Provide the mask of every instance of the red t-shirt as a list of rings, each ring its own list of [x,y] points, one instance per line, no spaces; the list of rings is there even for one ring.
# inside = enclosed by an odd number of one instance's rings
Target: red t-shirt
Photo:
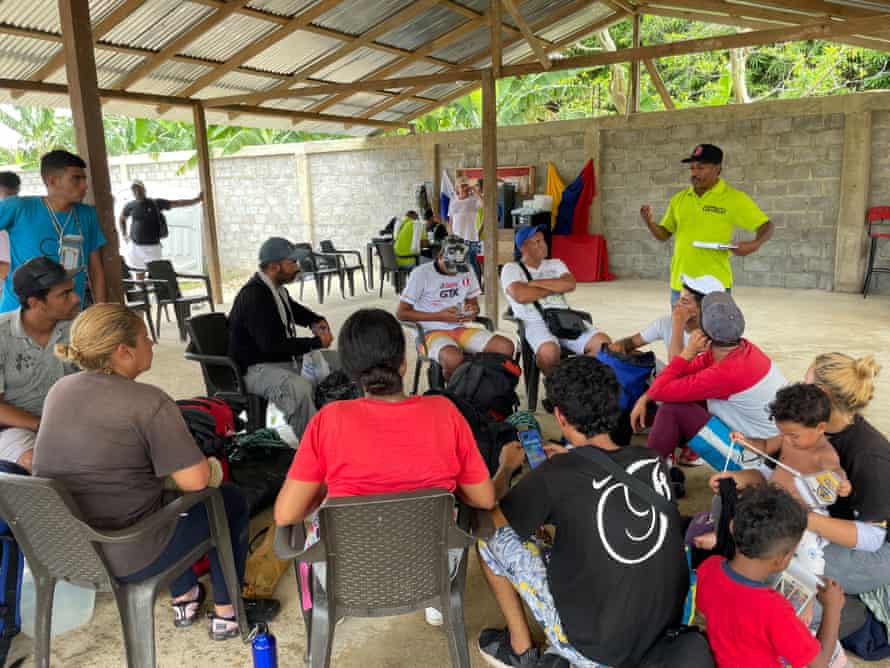
[[[458,410],[445,396],[413,397],[394,403],[367,398],[330,403],[314,416],[307,426],[288,474],[289,479],[327,484],[329,497],[338,497],[396,493],[434,487],[445,488],[453,492],[459,484],[477,484],[489,479],[489,472],[480,454],[470,427]]]
[[[707,636],[717,664],[718,668],[775,668],[782,665],[780,658],[794,668],[804,668],[821,652],[821,645],[795,613],[791,604],[780,594],[765,584],[755,582],[733,571],[724,557],[713,556],[702,563],[698,569],[696,605],[706,619]]]

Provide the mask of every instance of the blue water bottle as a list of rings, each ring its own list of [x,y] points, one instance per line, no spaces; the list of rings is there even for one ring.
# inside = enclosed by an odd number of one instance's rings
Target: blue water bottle
[[[278,668],[276,642],[275,636],[271,633],[267,624],[262,623],[257,625],[252,643],[252,648],[253,664],[254,668]]]

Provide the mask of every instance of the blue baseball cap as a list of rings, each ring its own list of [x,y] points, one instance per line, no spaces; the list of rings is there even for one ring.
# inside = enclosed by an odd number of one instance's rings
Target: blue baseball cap
[[[279,237],[271,237],[264,242],[259,251],[259,261],[261,264],[280,261],[286,259],[290,259],[298,262],[300,258],[300,253],[296,246],[286,239]]]
[[[515,233],[515,245],[517,250],[521,250],[522,245],[535,234],[539,232],[543,233],[545,228],[541,225],[533,226],[529,225],[517,229]]]

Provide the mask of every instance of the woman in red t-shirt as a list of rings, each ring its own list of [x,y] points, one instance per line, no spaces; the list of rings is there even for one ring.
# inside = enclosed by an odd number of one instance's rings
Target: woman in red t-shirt
[[[471,506],[488,509],[495,504],[494,487],[468,424],[453,404],[443,396],[405,396],[403,385],[406,364],[404,335],[394,315],[380,309],[362,309],[350,316],[341,328],[339,350],[343,368],[364,388],[365,398],[329,403],[311,419],[305,431],[283,487],[276,501],[274,514],[277,525],[288,525],[301,521],[327,497],[337,497],[406,492],[425,488],[440,487],[456,493]]]

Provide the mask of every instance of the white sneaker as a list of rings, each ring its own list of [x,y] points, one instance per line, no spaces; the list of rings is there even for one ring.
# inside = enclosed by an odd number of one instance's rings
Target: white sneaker
[[[443,615],[438,609],[431,607],[427,607],[425,610],[425,619],[427,624],[431,626],[442,626],[444,623]]]

